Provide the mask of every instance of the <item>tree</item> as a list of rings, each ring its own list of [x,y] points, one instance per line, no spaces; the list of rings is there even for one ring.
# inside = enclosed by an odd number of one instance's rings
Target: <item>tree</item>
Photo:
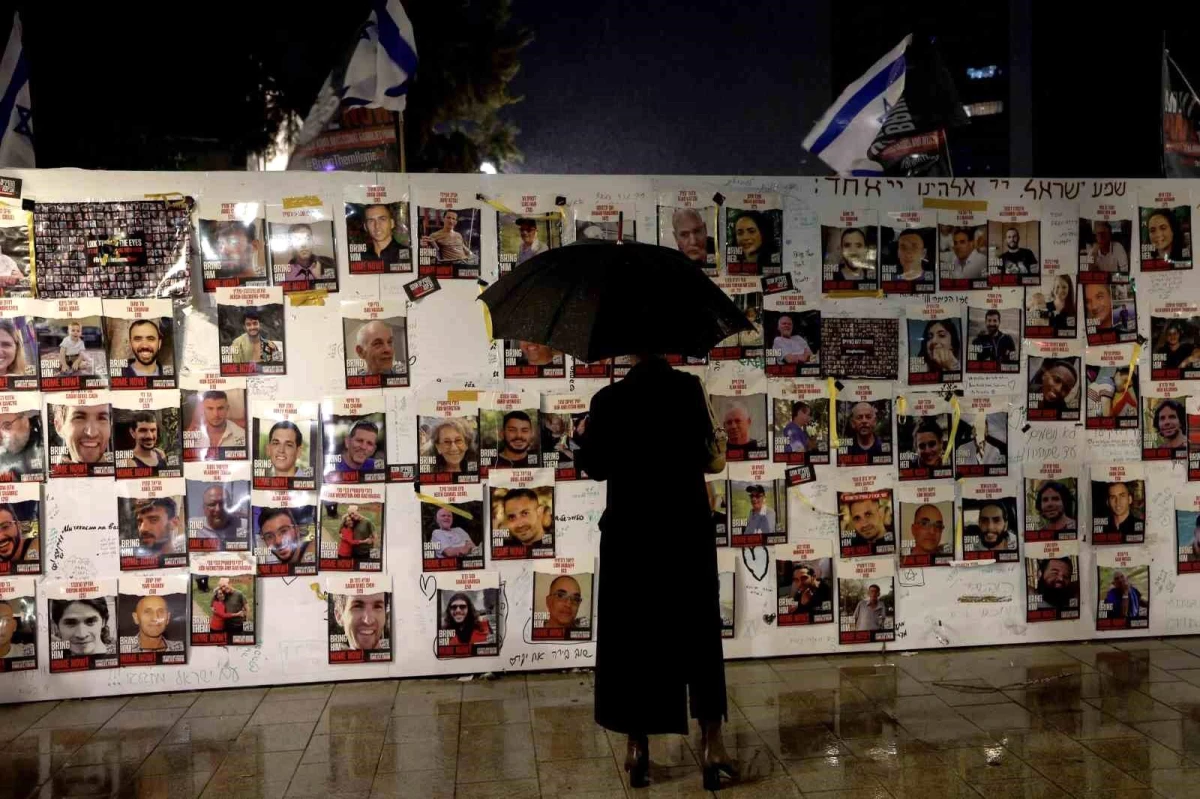
[[[413,24],[420,62],[408,94],[404,123],[407,169],[411,172],[476,172],[483,161],[490,161],[499,168],[523,160],[515,140],[520,130],[500,116],[501,111],[523,99],[509,95],[508,87],[520,68],[520,51],[533,40],[533,33],[511,25],[511,0],[410,0],[405,4]]]

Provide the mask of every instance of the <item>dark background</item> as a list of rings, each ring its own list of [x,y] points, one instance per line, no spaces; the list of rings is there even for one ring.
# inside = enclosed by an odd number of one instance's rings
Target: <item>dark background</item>
[[[955,174],[1141,177],[1159,175],[1162,29],[1129,25],[1127,16],[1029,0],[964,5],[938,0],[916,3],[761,0],[720,0],[692,5],[640,3],[573,4],[547,0],[512,0],[513,23],[534,33],[509,91],[525,98],[500,114],[516,127],[524,161],[504,168],[529,173],[821,174],[826,168],[804,152],[799,142],[839,92],[910,31],[935,38],[964,103],[1001,100],[1003,113],[973,119],[969,128],[950,132]],[[263,3],[174,7],[134,0],[119,4],[0,3],[0,31],[5,37],[14,6],[21,10],[31,71],[39,167],[237,169],[269,136],[262,123],[290,109],[303,116],[333,63],[341,57],[370,8],[367,0],[350,0],[311,11]],[[1186,24],[1167,32],[1173,55],[1195,85],[1200,79],[1200,53]],[[406,0],[411,16],[427,15],[440,0]],[[969,80],[966,68],[997,67],[991,78]],[[495,4],[495,0],[470,0],[468,8]],[[465,32],[470,19],[454,23]]]

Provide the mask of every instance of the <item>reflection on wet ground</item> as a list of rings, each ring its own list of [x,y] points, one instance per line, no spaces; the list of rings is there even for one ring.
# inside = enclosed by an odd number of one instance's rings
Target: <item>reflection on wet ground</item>
[[[6,756],[0,760],[0,798],[38,796],[221,797],[483,797],[703,795],[697,761],[700,733],[651,739],[652,787],[631,792],[622,767],[624,740],[595,726],[590,673],[503,676],[493,681],[413,680],[235,690],[0,706],[0,736]],[[743,782],[722,795],[866,797],[1196,797],[1200,790],[1200,639],[1181,638],[1097,644],[1049,645],[912,653],[789,658],[728,663],[730,718],[725,740],[742,764]]]

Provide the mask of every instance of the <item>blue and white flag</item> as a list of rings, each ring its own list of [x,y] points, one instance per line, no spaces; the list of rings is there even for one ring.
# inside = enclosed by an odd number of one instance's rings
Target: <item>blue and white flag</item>
[[[344,66],[339,65],[327,78],[303,123],[298,138],[297,147],[307,144],[321,134],[343,105],[385,109],[394,112],[404,112],[409,83],[416,71],[418,58],[412,24],[399,0],[374,0],[371,14],[360,30],[358,41]]]
[[[18,13],[14,15],[12,29],[0,65],[0,117],[0,167],[31,168],[35,166],[28,66],[22,47],[22,29]]]
[[[883,167],[868,157],[868,151],[881,129],[882,123],[890,107],[898,103],[905,89],[906,66],[905,53],[913,38],[910,34],[878,61],[863,75],[845,89],[803,141],[803,146],[841,175],[882,175]]]

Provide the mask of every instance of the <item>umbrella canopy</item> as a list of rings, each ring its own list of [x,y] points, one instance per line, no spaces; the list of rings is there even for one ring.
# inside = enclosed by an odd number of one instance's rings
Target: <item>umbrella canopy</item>
[[[628,242],[618,243],[585,240],[536,255],[486,289],[479,297],[489,308],[494,338],[543,344],[587,362],[625,355],[644,353],[701,356],[730,335],[753,328],[741,310],[697,266],[678,251],[659,246]]]

